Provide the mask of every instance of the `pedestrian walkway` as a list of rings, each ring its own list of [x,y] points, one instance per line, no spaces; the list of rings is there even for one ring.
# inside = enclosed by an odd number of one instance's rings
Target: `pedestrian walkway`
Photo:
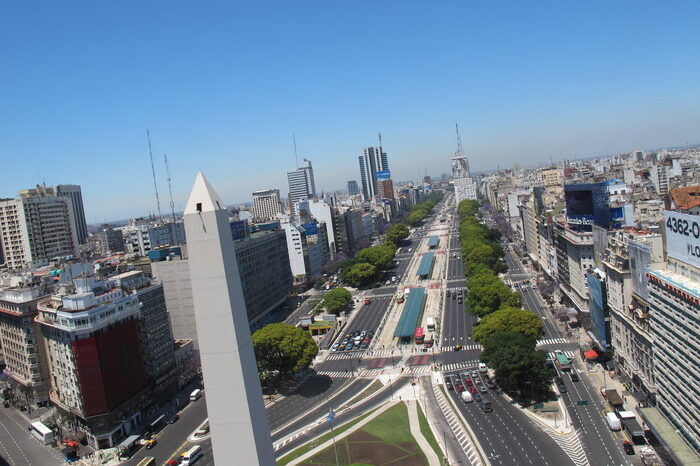
[[[563,338],[555,338],[551,339],[542,339],[537,341],[536,346],[548,345],[553,344],[560,344],[569,343],[567,339]]]
[[[317,375],[326,376],[333,378],[346,378],[353,377],[354,373],[353,372],[345,371],[321,371],[316,373]]]
[[[412,402],[407,402],[408,416],[410,432],[427,458],[429,466],[440,466],[440,459],[427,441],[420,429],[420,425],[417,408],[417,400],[413,400]]]
[[[470,344],[468,345],[460,345],[462,346],[462,350],[483,350],[482,346],[478,344]],[[448,351],[453,351],[455,345],[451,345],[449,346],[440,346],[439,349],[441,352]]]
[[[478,367],[480,360],[471,360],[469,361],[465,361],[454,363],[446,364],[442,365],[441,369],[446,372],[474,367],[474,368]]]
[[[572,351],[563,351],[562,353],[566,355],[570,360],[573,360],[575,357],[575,353]],[[548,352],[548,358],[553,360],[556,359],[556,356],[554,352]]]
[[[332,353],[325,359],[329,361],[335,360],[356,359],[362,358],[366,354],[363,352],[341,353]]]

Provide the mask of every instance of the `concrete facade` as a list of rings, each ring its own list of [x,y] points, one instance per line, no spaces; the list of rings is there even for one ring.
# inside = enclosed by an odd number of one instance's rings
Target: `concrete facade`
[[[187,234],[191,277],[203,372],[207,393],[206,399],[213,446],[214,461],[219,464],[273,465],[275,460],[254,354],[236,254],[225,205],[199,172],[184,212],[184,219]]]

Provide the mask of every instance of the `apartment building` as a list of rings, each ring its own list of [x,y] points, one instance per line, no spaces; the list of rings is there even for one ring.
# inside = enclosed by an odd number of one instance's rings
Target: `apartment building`
[[[252,192],[253,204],[252,211],[253,217],[256,222],[263,222],[276,219],[281,212],[281,204],[280,193],[278,189],[270,189]]]

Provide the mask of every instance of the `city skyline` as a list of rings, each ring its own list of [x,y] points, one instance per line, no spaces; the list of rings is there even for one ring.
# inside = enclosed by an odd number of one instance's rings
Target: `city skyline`
[[[454,152],[453,119],[460,120],[466,153],[475,172],[511,165],[516,158],[523,165],[554,159],[575,158],[699,142],[696,126],[700,111],[690,103],[700,100],[693,77],[698,66],[692,59],[699,32],[692,24],[700,5],[688,2],[673,9],[628,3],[575,9],[568,5],[504,5],[495,9],[483,5],[373,6],[370,12],[354,6],[275,6],[272,15],[256,6],[213,4],[207,9],[148,5],[137,15],[119,6],[55,9],[7,5],[0,37],[7,47],[3,50],[5,95],[0,133],[0,151],[13,159],[34,161],[14,168],[3,197],[36,184],[76,183],[83,187],[89,223],[156,212],[144,130],[151,129],[158,182],[162,196],[166,189],[162,154],[167,153],[172,166],[176,207],[183,208],[189,178],[198,168],[207,169],[227,199],[244,201],[253,190],[285,187],[285,172],[295,167],[291,134],[296,131],[299,157],[316,161],[317,190],[343,189],[347,172],[357,179],[356,158],[381,130],[386,150],[392,154],[392,176],[400,181],[449,171],[449,156]],[[124,203],[114,203],[105,185],[119,188]],[[382,40],[363,31],[382,29]],[[77,166],[88,172],[76,180]]]

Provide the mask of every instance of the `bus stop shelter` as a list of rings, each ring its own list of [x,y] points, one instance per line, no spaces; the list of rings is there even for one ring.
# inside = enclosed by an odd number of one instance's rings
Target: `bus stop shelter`
[[[435,249],[438,247],[439,243],[439,236],[431,236],[428,240],[428,248],[431,249]]]
[[[431,276],[434,263],[435,259],[435,254],[431,252],[425,253],[422,257],[421,262],[419,266],[417,274],[420,279],[427,279]]]
[[[413,338],[416,327],[422,316],[426,298],[425,288],[412,288],[408,294],[404,308],[394,333],[394,337],[398,338],[401,343],[407,343]]]

